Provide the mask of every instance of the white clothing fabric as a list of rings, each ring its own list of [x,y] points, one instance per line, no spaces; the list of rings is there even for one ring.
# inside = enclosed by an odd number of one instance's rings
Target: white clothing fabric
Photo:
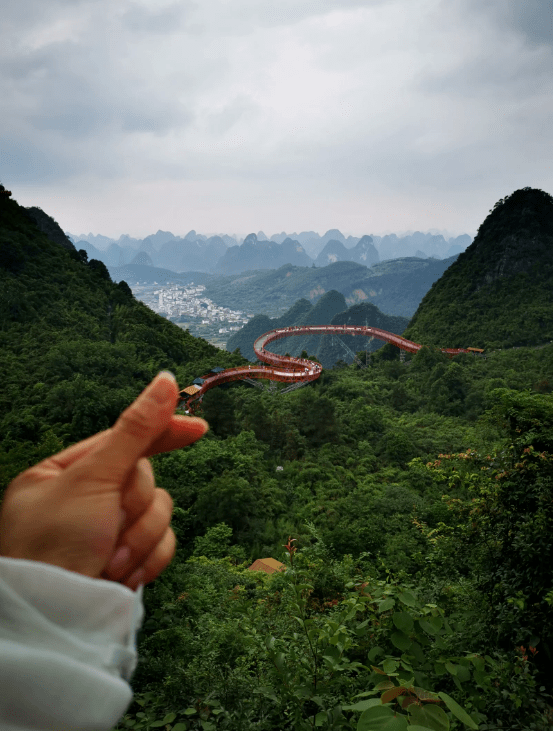
[[[142,601],[143,584],[134,592],[121,584],[101,579],[94,579],[41,562],[0,557],[0,731],[110,731],[129,708],[133,695],[129,682],[137,665],[136,635],[142,624],[144,609]]]

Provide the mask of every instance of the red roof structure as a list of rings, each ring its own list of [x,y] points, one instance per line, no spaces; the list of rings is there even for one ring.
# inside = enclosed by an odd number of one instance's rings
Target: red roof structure
[[[271,574],[280,571],[286,570],[286,566],[282,563],[272,558],[265,558],[261,559],[257,559],[247,570],[254,571],[262,571],[266,573]]]

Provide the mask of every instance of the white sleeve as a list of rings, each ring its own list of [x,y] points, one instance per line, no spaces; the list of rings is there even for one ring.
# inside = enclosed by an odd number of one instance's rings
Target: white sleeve
[[[45,563],[0,557],[0,729],[6,731],[109,731],[124,714],[130,704],[133,694],[129,683],[137,663],[136,634],[143,621],[142,584],[135,593],[121,584],[101,579],[93,579]]]

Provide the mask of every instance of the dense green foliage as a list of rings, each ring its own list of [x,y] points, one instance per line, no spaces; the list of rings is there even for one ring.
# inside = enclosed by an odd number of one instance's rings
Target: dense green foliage
[[[245,362],[240,356],[226,354],[158,316],[134,298],[126,283],[113,284],[104,265],[95,259],[87,263],[85,253],[67,249],[49,239],[18,204],[5,196],[0,196],[0,416],[2,443],[0,450],[0,490],[21,469],[44,453],[43,444],[58,444],[77,441],[110,426],[121,412],[141,391],[160,369],[166,368],[176,373],[179,383],[187,385],[199,374],[216,365],[228,366]],[[7,452],[21,455],[16,461],[6,457]]]
[[[465,717],[453,703],[459,703],[479,729],[548,729],[548,696],[553,680],[550,668],[553,573],[551,558],[553,400],[546,377],[553,367],[553,347],[501,351],[488,357],[460,356],[452,360],[426,348],[405,365],[379,351],[369,368],[343,367],[328,371],[310,387],[282,396],[238,386],[207,393],[204,414],[213,426],[209,436],[188,450],[153,458],[158,482],[174,495],[179,548],[172,566],[145,594],[150,616],[139,638],[140,661],[133,683],[138,699],[127,718],[158,721],[173,713],[181,728],[262,729],[346,728],[377,729],[397,711],[399,727],[462,728]],[[253,559],[271,556],[287,563],[286,537],[297,538],[294,569],[271,577],[246,571]]]
[[[539,189],[523,188],[497,202],[479,229],[474,241],[440,279],[434,283],[423,299],[404,336],[413,340],[451,347],[503,347],[539,344],[553,340],[553,303],[550,295],[553,290],[553,197]]]
[[[343,365],[325,371],[317,382],[285,395],[236,383],[207,392],[202,405],[212,430],[194,446],[151,458],[158,485],[168,490],[175,501],[172,524],[179,543],[173,563],[144,592],[146,617],[138,638],[139,663],[131,683],[136,697],[117,729],[265,731],[321,729],[443,731],[450,729],[546,729],[552,727],[553,577],[553,344],[449,358],[428,347],[403,363],[390,345],[375,352],[366,368]],[[171,368],[183,386],[212,367],[243,362],[239,355],[221,352],[189,335],[134,300],[126,284],[113,285],[104,266],[50,241],[0,189],[0,347],[1,402],[0,490],[26,466],[110,425],[160,368]],[[247,570],[256,558],[282,560],[287,570],[270,575]]]

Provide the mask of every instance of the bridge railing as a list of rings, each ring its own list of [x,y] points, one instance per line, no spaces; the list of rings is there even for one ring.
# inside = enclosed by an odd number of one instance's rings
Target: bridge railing
[[[283,382],[291,382],[312,381],[318,378],[323,369],[320,363],[306,359],[273,353],[264,347],[270,343],[286,337],[307,334],[327,334],[360,335],[375,338],[394,345],[402,350],[415,353],[423,346],[393,333],[378,328],[366,326],[342,326],[323,325],[319,326],[292,326],[276,329],[263,334],[255,340],[253,348],[257,358],[270,366],[253,365],[233,367],[217,374],[210,373],[200,377],[203,382],[198,391],[190,396],[181,391],[182,400],[192,409],[194,404],[201,400],[205,392],[214,387],[225,383],[248,378],[268,379]],[[441,351],[451,356],[470,351],[462,348],[442,348]]]

